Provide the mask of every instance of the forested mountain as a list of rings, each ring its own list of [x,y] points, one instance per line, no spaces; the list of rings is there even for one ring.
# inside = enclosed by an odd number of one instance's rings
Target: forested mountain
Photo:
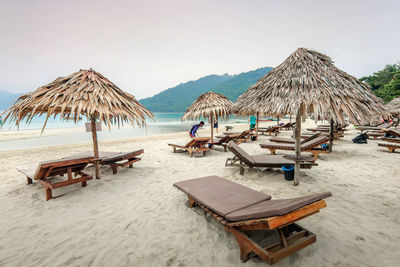
[[[226,74],[222,75],[212,75],[206,76],[197,80],[184,83],[172,88],[165,90],[155,96],[139,100],[142,104],[152,111],[157,112],[184,112],[186,109],[197,97],[206,92],[211,91],[222,94],[226,96],[233,101],[236,101],[237,97],[242,94],[260,78],[273,68],[266,67],[235,75],[230,75]]]
[[[0,110],[4,110],[11,106],[18,97],[21,94],[16,94],[6,91],[0,90]]]
[[[223,82],[217,85],[212,91],[216,93],[219,93],[228,97],[231,101],[236,102],[237,98],[246,91],[249,87],[255,83],[262,77],[272,69],[271,67],[260,68],[255,70],[239,74],[234,76],[230,79]]]
[[[388,102],[394,98],[400,96],[400,64],[395,64],[393,65],[387,65],[384,69],[377,72],[370,76],[360,78],[361,81],[368,83],[375,94],[380,97],[386,102]]]
[[[182,83],[177,86],[168,89],[161,92],[151,97],[143,99],[139,101],[147,108],[152,111],[159,112],[178,112],[185,111],[188,106],[200,95],[204,93],[209,91],[217,85],[231,78],[231,75],[226,74],[221,76],[217,75],[212,75],[206,76],[194,81],[190,81],[186,83]]]

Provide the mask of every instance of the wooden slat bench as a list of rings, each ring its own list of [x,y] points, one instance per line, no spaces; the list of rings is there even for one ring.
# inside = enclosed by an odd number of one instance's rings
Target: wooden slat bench
[[[93,177],[89,175],[84,173],[83,171],[90,162],[92,158],[85,158],[79,158],[63,160],[55,160],[51,161],[41,162],[32,168],[32,165],[27,166],[17,167],[17,170],[24,174],[26,176],[28,184],[32,184],[34,180],[39,180],[44,187],[46,195],[46,200],[52,199],[52,190],[58,188],[65,186],[70,185],[77,183],[82,183],[82,187],[85,187],[87,185],[87,181],[93,179]],[[53,183],[49,178],[56,176],[63,176],[67,173],[67,180]]]

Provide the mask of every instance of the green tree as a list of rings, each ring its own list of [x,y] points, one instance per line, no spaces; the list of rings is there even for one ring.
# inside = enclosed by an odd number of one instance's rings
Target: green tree
[[[388,102],[392,99],[396,97],[400,96],[400,64],[395,64],[393,65],[387,65],[384,69],[377,72],[370,76],[360,78],[360,80],[365,82],[369,84],[376,95],[381,98],[386,102]]]

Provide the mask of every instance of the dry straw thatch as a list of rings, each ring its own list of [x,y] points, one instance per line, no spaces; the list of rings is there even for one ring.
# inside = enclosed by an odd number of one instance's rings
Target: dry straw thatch
[[[400,115],[400,97],[398,97],[393,99],[388,103],[386,105],[387,109],[389,110],[391,114],[396,115]]]
[[[208,92],[200,96],[193,102],[191,106],[188,107],[182,119],[183,120],[193,120],[201,118],[199,117],[207,118],[211,117],[215,118],[219,117],[224,120],[228,119],[231,113],[233,104],[228,98],[220,94],[212,92]]]
[[[145,115],[153,119],[153,114],[137,101],[134,96],[123,91],[101,74],[91,69],[89,70],[81,70],[68,76],[58,78],[54,81],[44,86],[39,87],[37,90],[23,95],[19,97],[14,105],[4,112],[5,116],[4,121],[14,121],[17,125],[25,119],[29,124],[34,116],[39,115],[46,114],[46,122],[43,127],[44,130],[48,117],[60,115],[61,119],[73,119],[76,123],[81,115],[83,115],[90,119],[100,120],[109,126],[113,124],[121,125],[125,122],[135,123],[141,127],[145,125]]]
[[[302,115],[304,119],[307,113],[312,114],[315,119],[332,119],[337,122],[344,122],[345,115],[354,123],[363,123],[373,121],[378,117],[389,115],[381,99],[374,95],[367,84],[361,82],[354,77],[340,70],[333,65],[333,61],[327,56],[319,52],[303,48],[299,48],[282,63],[260,79],[243,94],[239,98],[234,107],[234,112],[244,115],[259,113],[272,115],[279,114],[296,114],[302,105]]]

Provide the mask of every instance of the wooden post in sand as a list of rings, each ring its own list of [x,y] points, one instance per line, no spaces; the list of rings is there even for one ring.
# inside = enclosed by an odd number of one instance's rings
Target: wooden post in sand
[[[98,142],[96,128],[96,120],[95,116],[92,116],[91,119],[91,127],[93,143],[94,155],[95,160],[94,163],[95,167],[96,179],[100,179],[101,177],[100,172],[99,159]]]
[[[259,118],[259,114],[257,111],[256,118],[256,140],[258,140],[258,130]]]
[[[328,151],[331,152],[332,152],[333,141],[334,137],[334,123],[332,117],[330,120],[330,124],[329,139],[329,146]]]
[[[300,135],[301,131],[301,122],[302,106],[301,106],[298,111],[297,115],[296,116],[296,123],[294,132],[295,136],[295,159],[296,157],[295,166],[294,179],[293,183],[296,187],[299,183],[300,173],[300,163],[299,159],[301,158],[301,149],[300,147],[301,139]]]
[[[211,140],[213,140],[213,135],[214,121],[213,113],[212,112],[210,117],[211,123]]]

